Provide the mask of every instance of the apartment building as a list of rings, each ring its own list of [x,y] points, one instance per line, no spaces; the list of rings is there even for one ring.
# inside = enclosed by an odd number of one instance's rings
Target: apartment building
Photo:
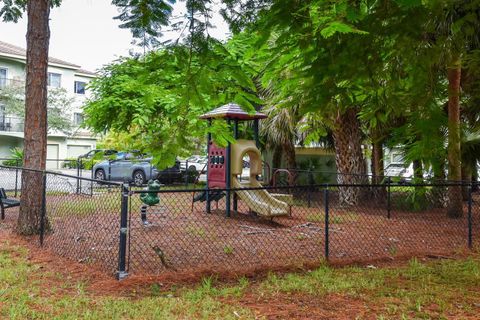
[[[71,119],[73,131],[67,133],[49,130],[47,150],[47,159],[57,159],[74,158],[96,147],[96,138],[87,130],[80,128],[83,121],[83,113],[82,108],[89,94],[85,85],[95,77],[95,73],[83,69],[78,65],[49,56],[48,79],[49,90],[56,88],[64,88],[69,98],[73,101],[65,115]],[[9,86],[25,86],[26,49],[0,41],[0,158],[9,158],[12,148],[23,146],[24,130],[24,119],[14,114],[9,114],[4,100],[2,104],[2,90],[6,91]],[[47,161],[47,167],[52,169],[61,167],[61,163],[56,161]]]

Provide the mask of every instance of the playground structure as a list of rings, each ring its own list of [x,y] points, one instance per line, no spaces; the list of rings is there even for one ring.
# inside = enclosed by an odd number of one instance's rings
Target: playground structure
[[[224,194],[226,198],[226,217],[230,216],[231,210],[237,211],[239,198],[247,205],[251,211],[263,217],[272,218],[290,214],[289,195],[273,194],[264,189],[257,177],[263,174],[261,153],[258,147],[258,127],[260,119],[266,118],[265,114],[258,112],[251,114],[244,111],[239,105],[231,103],[212,110],[199,118],[208,120],[210,127],[213,119],[225,119],[230,128],[233,120],[233,134],[236,142],[227,144],[225,149],[215,144],[209,132],[207,139],[207,152],[208,156],[207,173],[207,183],[206,190],[192,200],[195,201],[206,201],[206,213],[211,213],[211,202],[219,200]],[[251,121],[254,120],[254,140],[239,139],[239,133],[238,129],[240,121]],[[249,180],[241,181],[237,178],[242,175],[243,167],[243,159],[247,155],[250,159],[250,165]],[[226,190],[217,192],[213,189]]]

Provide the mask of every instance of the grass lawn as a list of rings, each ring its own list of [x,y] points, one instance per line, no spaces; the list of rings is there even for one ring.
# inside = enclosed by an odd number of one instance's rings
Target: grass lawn
[[[475,319],[480,312],[480,256],[476,255],[462,260],[439,260],[424,262],[414,260],[397,267],[368,268],[364,267],[333,268],[326,266],[301,274],[272,275],[260,280],[242,278],[235,282],[221,284],[208,277],[195,286],[165,286],[160,283],[133,286],[126,281],[119,285],[114,280],[110,280],[119,290],[106,293],[94,289],[95,279],[86,280],[45,263],[33,262],[31,253],[24,247],[1,239],[0,246],[0,318],[19,319],[264,319],[304,318],[317,319],[395,319],[466,318]]]

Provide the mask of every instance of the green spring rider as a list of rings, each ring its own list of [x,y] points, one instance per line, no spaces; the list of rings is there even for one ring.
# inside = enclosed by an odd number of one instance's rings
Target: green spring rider
[[[160,201],[158,195],[161,185],[158,180],[150,180],[147,186],[146,193],[142,193],[140,196],[141,201],[144,203],[141,208],[141,218],[143,225],[147,225],[150,223],[147,221],[147,217],[146,215],[148,206],[153,206],[159,203]]]

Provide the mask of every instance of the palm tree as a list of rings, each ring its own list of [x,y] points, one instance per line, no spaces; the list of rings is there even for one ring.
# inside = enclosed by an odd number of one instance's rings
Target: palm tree
[[[301,114],[301,107],[296,106],[292,108],[285,108],[274,106],[269,106],[263,109],[263,112],[267,114],[268,118],[262,121],[260,129],[260,134],[265,144],[266,149],[273,151],[272,164],[272,168],[281,168],[282,158],[285,157],[287,168],[294,172],[294,178],[298,177],[295,172],[297,167],[295,149],[295,145],[302,145],[313,143],[321,146],[326,149],[330,150],[334,149],[333,137],[331,132],[326,126],[319,113],[312,113],[312,112]]]
[[[269,117],[261,122],[260,130],[260,134],[265,143],[266,148],[274,151],[273,162],[273,168],[279,168],[283,154],[285,156],[286,164],[288,169],[296,169],[295,143],[296,143],[298,136],[298,124],[302,117],[301,117],[298,106],[291,108],[282,108],[274,105],[263,108],[263,112]]]
[[[339,110],[337,114],[334,118],[333,133],[336,155],[336,164],[338,173],[337,180],[339,184],[362,184],[367,183],[366,174],[366,163],[363,154],[362,145],[363,136],[360,125],[356,108],[351,107],[343,112]],[[341,187],[339,190],[339,198],[342,206],[352,206],[357,205],[360,200],[362,192],[362,188],[356,187]]]
[[[448,142],[447,155],[448,161],[448,180],[458,181],[462,179],[461,168],[461,114],[460,103],[462,72],[462,65],[466,54],[474,47],[478,47],[480,40],[477,30],[480,26],[480,21],[476,18],[472,19],[472,17],[478,17],[479,0],[469,0],[460,2],[454,1],[450,2],[436,1],[429,3],[432,15],[430,21],[427,21],[427,31],[429,26],[432,27],[433,43],[443,53],[439,61],[446,67],[448,86]],[[447,215],[454,218],[463,216],[462,195],[460,186],[448,187],[448,206]]]

